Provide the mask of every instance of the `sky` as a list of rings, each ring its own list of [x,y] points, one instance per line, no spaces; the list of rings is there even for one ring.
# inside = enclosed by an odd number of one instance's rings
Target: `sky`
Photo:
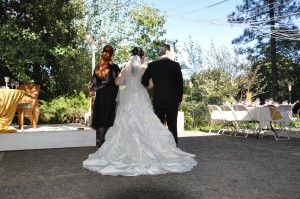
[[[167,32],[165,36],[168,39],[179,39],[179,42],[183,42],[187,43],[189,40],[189,36],[191,36],[193,41],[198,41],[202,49],[208,49],[211,45],[211,40],[216,47],[225,46],[229,48],[233,47],[231,41],[241,35],[243,31],[243,27],[237,26],[232,27],[231,25],[227,23],[227,16],[236,10],[236,5],[241,5],[244,0],[147,0],[148,3],[163,12],[163,14],[167,16],[167,21],[165,25]]]

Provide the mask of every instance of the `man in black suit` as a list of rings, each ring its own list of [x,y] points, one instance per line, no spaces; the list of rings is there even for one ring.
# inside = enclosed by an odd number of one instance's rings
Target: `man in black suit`
[[[168,128],[172,133],[174,137],[176,143],[178,146],[177,127],[177,122],[178,108],[182,102],[183,90],[183,79],[181,69],[179,63],[175,62],[170,59],[171,56],[170,45],[164,43],[158,50],[159,59],[148,64],[148,66],[142,78],[142,84],[147,87],[151,77],[154,85],[153,90],[153,103],[154,111],[163,124],[167,123]]]
[[[297,101],[294,105],[292,109],[292,113],[294,114],[298,114],[297,117],[300,117],[300,103],[297,99]]]

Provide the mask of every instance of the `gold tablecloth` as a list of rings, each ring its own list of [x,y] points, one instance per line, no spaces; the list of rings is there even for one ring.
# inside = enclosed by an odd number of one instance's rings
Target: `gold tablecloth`
[[[9,125],[11,124],[11,123],[15,114],[18,102],[21,100],[25,93],[25,92],[20,90],[14,89],[0,89],[0,133],[13,133],[18,131],[13,127]]]
[[[275,107],[270,107],[270,113],[273,120],[278,120],[282,119],[282,117],[280,113],[280,112],[277,111],[274,115],[274,113],[276,109]]]

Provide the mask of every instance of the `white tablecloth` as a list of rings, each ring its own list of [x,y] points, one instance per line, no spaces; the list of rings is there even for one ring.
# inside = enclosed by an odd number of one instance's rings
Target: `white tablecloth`
[[[272,121],[270,110],[270,107],[267,107],[264,106],[260,107],[247,107],[247,109],[249,112],[253,120],[254,120],[258,121],[261,129],[262,129],[266,128],[267,124],[267,123]],[[291,121],[289,117],[288,117],[283,118],[283,119],[286,125],[289,125]]]
[[[270,111],[270,107],[262,106],[258,107],[246,107],[253,121],[258,121],[261,129],[262,129],[266,128],[268,123],[272,121],[272,119]],[[233,116],[232,114],[226,111],[225,113],[223,110],[222,114],[223,118],[232,118]],[[291,121],[289,117],[285,117],[281,119],[284,120],[285,124],[288,125],[292,122]],[[240,116],[244,114],[245,120],[248,114],[240,113],[239,117],[243,117],[244,116]],[[215,115],[216,119],[218,117],[217,114]],[[234,113],[233,107],[232,110]]]

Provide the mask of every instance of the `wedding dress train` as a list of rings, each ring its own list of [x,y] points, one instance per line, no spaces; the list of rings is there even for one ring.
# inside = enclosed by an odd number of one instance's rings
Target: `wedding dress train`
[[[120,102],[118,106],[115,121],[113,126],[109,128],[106,134],[104,144],[94,153],[89,155],[87,159],[83,161],[83,167],[90,170],[106,175],[114,175],[133,176],[149,174],[152,175],[168,173],[180,173],[188,171],[198,164],[194,159],[195,155],[183,151],[177,147],[172,134],[160,121],[155,114],[147,91],[144,86],[140,83],[142,74],[139,67],[135,75],[131,74],[132,69],[128,70],[125,76],[126,85],[124,89],[120,88]]]

